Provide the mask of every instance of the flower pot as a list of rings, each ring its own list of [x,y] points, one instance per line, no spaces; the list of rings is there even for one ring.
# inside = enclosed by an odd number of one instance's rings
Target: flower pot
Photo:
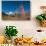
[[[43,20],[41,23],[42,28],[43,27],[46,27],[46,20]]]
[[[10,44],[13,42],[9,39],[7,39],[7,43]]]
[[[13,37],[11,39],[13,44],[14,44],[14,40],[18,37],[14,36],[11,36]]]

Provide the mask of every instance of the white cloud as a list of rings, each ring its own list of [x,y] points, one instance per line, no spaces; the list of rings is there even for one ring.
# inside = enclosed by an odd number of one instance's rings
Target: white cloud
[[[6,14],[11,15],[15,14],[14,13],[10,11],[11,12],[7,12]]]

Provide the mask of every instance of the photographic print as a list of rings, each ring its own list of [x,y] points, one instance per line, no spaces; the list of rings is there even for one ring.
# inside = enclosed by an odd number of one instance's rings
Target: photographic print
[[[30,20],[30,1],[2,1],[2,19],[5,20]]]

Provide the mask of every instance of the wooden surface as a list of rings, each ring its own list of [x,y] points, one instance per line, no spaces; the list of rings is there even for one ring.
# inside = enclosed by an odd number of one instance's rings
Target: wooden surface
[[[31,44],[27,44],[19,45],[20,44],[14,46],[46,46],[46,44],[37,45]]]

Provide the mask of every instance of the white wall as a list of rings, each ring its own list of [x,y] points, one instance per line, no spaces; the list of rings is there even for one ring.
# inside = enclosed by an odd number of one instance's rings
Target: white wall
[[[39,34],[41,34],[42,35],[43,33],[42,34],[41,33],[38,33],[36,32],[37,29],[42,29],[46,31],[46,28],[43,28],[39,26],[39,25],[36,20],[35,17],[36,17],[36,15],[40,14],[42,12],[40,11],[40,6],[42,6],[42,5],[46,5],[46,0],[31,0],[31,20],[28,21],[17,21],[15,20],[15,21],[3,21],[3,20],[1,20],[1,14],[0,14],[0,33],[1,33],[0,35],[2,34],[4,34],[4,30],[6,25],[13,25],[17,27],[18,31],[19,31],[18,36],[21,36],[23,34],[24,36],[30,36],[35,34],[36,35],[39,36]],[[1,2],[0,2],[0,6],[1,6]],[[1,8],[0,9],[1,10]],[[40,37],[42,37],[40,36]],[[38,35],[37,34],[38,34]]]

